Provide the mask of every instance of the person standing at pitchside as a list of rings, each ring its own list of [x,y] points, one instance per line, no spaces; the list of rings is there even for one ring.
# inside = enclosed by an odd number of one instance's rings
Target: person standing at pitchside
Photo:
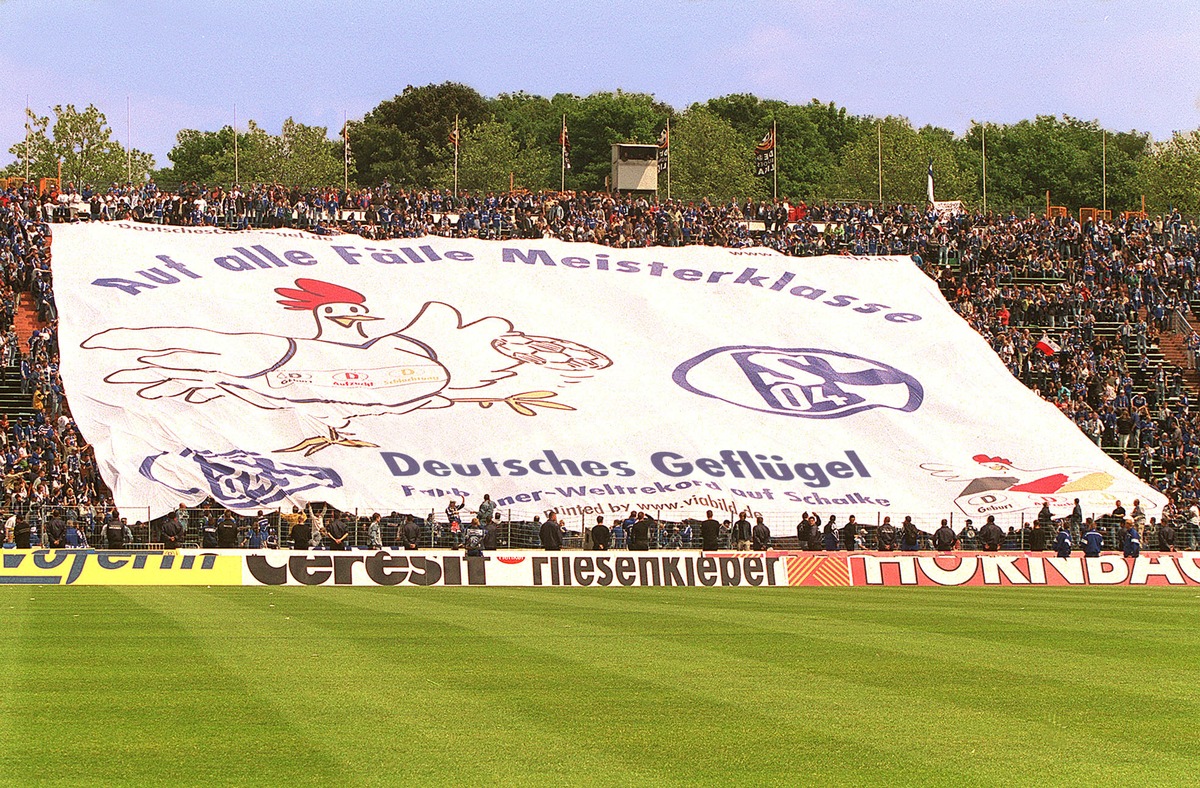
[[[934,549],[941,552],[948,552],[954,550],[958,544],[958,537],[949,525],[947,519],[942,519],[939,527],[935,532],[933,536],[933,541]]]
[[[919,548],[919,535],[918,530],[912,521],[911,516],[905,516],[901,529],[902,537],[901,550],[907,552],[916,552]]]
[[[752,550],[757,551],[764,551],[770,549],[771,539],[771,534],[770,529],[765,525],[763,516],[757,516],[755,525],[752,530]]]
[[[734,522],[731,533],[731,540],[733,545],[733,549],[740,551],[745,551],[751,549],[752,530],[752,526],[748,519],[750,513],[747,511],[741,513],[738,520]]]
[[[305,507],[311,523],[311,536],[308,547],[310,551],[320,549],[325,536],[325,532],[324,517],[325,509],[323,505],[319,511],[312,508],[311,503]]]
[[[343,551],[348,550],[350,546],[349,533],[349,528],[343,515],[334,517],[327,528],[327,535],[331,542],[330,549],[336,551]]]
[[[1127,518],[1123,541],[1123,555],[1127,558],[1137,558],[1140,554],[1141,542],[1137,524],[1132,518]]]
[[[490,498],[490,494],[484,494],[483,499],[478,508],[477,515],[481,525],[486,529],[491,525],[496,509],[496,505]]]
[[[897,546],[897,535],[895,527],[891,522],[890,516],[884,516],[883,521],[877,532],[877,546],[880,551],[889,552],[895,551]]]
[[[715,551],[719,549],[720,525],[714,518],[712,510],[706,511],[706,519],[701,524],[702,549],[706,551]]]
[[[824,527],[823,536],[823,546],[825,551],[830,552],[837,550],[839,542],[838,535],[835,529],[836,519],[836,515],[830,515]]]
[[[371,515],[368,526],[368,540],[370,548],[375,550],[379,550],[383,549],[382,527],[382,516],[377,512]]]
[[[598,516],[596,523],[591,530],[594,550],[605,551],[609,549],[612,539],[610,530],[604,521],[604,516]]]
[[[1092,517],[1087,519],[1087,530],[1083,537],[1085,557],[1096,557],[1100,556],[1103,546],[1103,537]]]
[[[983,545],[983,550],[991,552],[995,552],[999,550],[1004,537],[1004,533],[996,523],[994,515],[988,515],[986,523],[979,531],[979,538]]]
[[[1066,522],[1062,522],[1060,526],[1054,542],[1054,549],[1058,558],[1069,558],[1072,550],[1072,538]]]
[[[552,511],[548,513],[547,520],[541,525],[539,536],[543,549],[549,551],[561,551],[563,543],[563,531],[556,512]]]
[[[636,519],[630,531],[629,540],[629,549],[637,551],[648,551],[649,549],[651,535],[654,525],[654,520],[643,512],[639,511],[636,515]]]
[[[402,541],[405,550],[415,550],[419,549],[420,532],[420,527],[411,516],[406,515],[401,530],[403,537]]]

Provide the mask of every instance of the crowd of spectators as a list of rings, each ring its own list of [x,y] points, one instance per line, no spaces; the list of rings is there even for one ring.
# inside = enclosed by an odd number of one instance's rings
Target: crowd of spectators
[[[1200,493],[1200,411],[1192,409],[1195,391],[1184,378],[1193,369],[1200,336],[1190,328],[1191,304],[1200,297],[1200,282],[1196,271],[1200,245],[1195,228],[1176,215],[1161,219],[1131,218],[1114,223],[1080,223],[1070,218],[960,217],[937,227],[937,255],[959,260],[957,267],[932,267],[955,309],[987,340],[1013,373],[1071,418],[1090,439],[1111,452],[1131,470],[1167,493],[1177,508],[1188,508]],[[1185,369],[1170,363],[1155,351],[1155,341],[1161,334],[1179,331],[1187,347]],[[1044,336],[1051,342],[1037,349]]]
[[[19,375],[23,391],[32,397],[34,415],[3,422],[4,509],[66,507],[96,520],[112,506],[90,452],[73,424],[58,373],[57,318],[50,278],[51,227],[55,222],[121,220],[223,228],[296,227],[319,233],[354,233],[377,239],[431,235],[486,238],[547,237],[624,247],[702,245],[770,247],[788,255],[908,255],[939,284],[953,307],[988,342],[1015,375],[1074,420],[1085,434],[1171,498],[1175,508],[1163,515],[1177,520],[1200,499],[1200,409],[1191,409],[1196,392],[1190,383],[1200,336],[1190,330],[1191,303],[1200,298],[1200,230],[1177,214],[1081,223],[1073,218],[964,213],[945,216],[913,206],[768,202],[654,201],[644,196],[576,192],[467,194],[390,187],[301,190],[266,184],[227,188],[184,184],[173,190],[160,189],[151,181],[139,187],[65,187],[42,194],[27,186],[0,190],[0,358],[5,375]],[[1175,367],[1154,351],[1157,336],[1182,331],[1190,369]],[[18,297],[33,306],[43,324],[23,349],[14,328]]]
[[[227,229],[297,227],[319,233],[351,232],[377,240],[434,235],[491,239],[552,237],[567,241],[591,242],[619,248],[700,245],[744,247],[760,243],[796,256],[848,252],[860,254],[913,254],[924,240],[921,217],[901,207],[884,214],[869,206],[808,206],[764,201],[724,202],[667,200],[660,203],[643,196],[624,196],[595,192],[453,194],[445,190],[394,189],[389,185],[358,189],[293,189],[271,184],[207,188],[188,182],[169,192],[150,181],[138,189],[113,184],[108,190],[65,184],[62,190],[38,195],[28,188],[9,198],[19,200],[25,215],[45,222],[131,220],[168,225],[221,227]]]

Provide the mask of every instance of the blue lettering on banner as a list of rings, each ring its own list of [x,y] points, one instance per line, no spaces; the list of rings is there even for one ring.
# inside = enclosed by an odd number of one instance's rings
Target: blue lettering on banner
[[[875,408],[888,408],[906,412],[917,411],[923,400],[923,388],[916,378],[889,365],[852,354],[813,348],[779,348],[760,346],[726,346],[712,349],[680,364],[673,373],[674,382],[687,391],[760,412],[819,419],[840,418]]]
[[[859,295],[831,292],[827,287],[796,282],[797,274],[791,271],[762,271],[757,267],[744,267],[742,272],[671,266],[658,260],[611,260],[608,253],[599,253],[592,258],[576,254],[556,259],[548,249],[530,247],[524,248],[505,246],[500,250],[502,263],[521,263],[528,266],[644,275],[660,280],[670,278],[720,287],[756,288],[765,292],[784,293],[824,306],[845,309],[849,313],[877,316],[893,324],[913,323],[923,319],[919,313],[895,310],[891,305],[871,302]],[[441,261],[474,262],[475,254],[459,249],[436,249],[430,245],[391,247],[357,246],[337,242],[328,247],[344,265],[355,266],[370,262],[391,266]],[[306,250],[272,248],[263,244],[230,247],[211,259],[215,267],[234,273],[316,265],[324,261]],[[161,265],[128,272],[123,276],[107,276],[94,279],[90,285],[117,290],[131,296],[189,280],[204,279],[204,275],[164,253],[153,256]],[[159,227],[116,223],[113,227],[141,232],[211,234],[209,228]],[[285,237],[302,237],[327,242],[334,239],[273,230],[273,241]],[[731,255],[780,256],[773,252],[731,250]],[[873,261],[877,258],[844,256],[839,261]]]
[[[294,494],[317,488],[335,489],[344,485],[340,476],[333,468],[284,463],[246,451],[236,450],[218,454],[209,451],[184,449],[176,456],[194,461],[207,484],[211,495],[220,503],[231,508],[251,508],[272,504]],[[201,492],[200,488],[178,488],[155,476],[155,467],[167,453],[147,456],[140,465],[139,472],[144,477],[185,495],[193,495]]]

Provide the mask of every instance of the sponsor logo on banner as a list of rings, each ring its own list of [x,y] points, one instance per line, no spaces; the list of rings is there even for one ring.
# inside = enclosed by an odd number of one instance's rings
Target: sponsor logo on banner
[[[1120,482],[1114,474],[1092,467],[1068,466],[1029,469],[1018,466],[1008,458],[989,454],[975,454],[973,466],[959,467],[937,463],[925,463],[919,466],[933,476],[957,487],[954,503],[963,512],[971,517],[1037,511],[1046,503],[1056,517],[1071,514],[1077,498],[1083,511],[1108,513],[1120,499],[1132,504],[1133,499],[1141,500],[1144,509],[1151,511],[1158,509],[1157,501],[1142,496],[1135,486]]]
[[[486,566],[488,558],[468,558],[460,554],[419,553],[415,552],[397,553],[379,551],[372,553],[337,552],[289,553],[285,552],[253,553],[245,555],[244,579],[247,585],[371,585],[386,586],[409,585],[419,586],[436,585],[487,585]]]
[[[785,584],[780,569],[781,557],[762,554],[697,555],[632,553],[628,554],[597,553],[576,555],[562,553],[555,555],[536,556],[532,560],[532,586],[680,586],[685,587],[708,586],[772,586]]]
[[[55,549],[51,550],[4,551],[0,559],[0,585],[242,585],[242,560],[240,555],[195,551],[109,551]]]
[[[490,552],[479,558],[454,551],[307,552],[303,551],[116,551],[42,550],[4,551],[0,556],[0,585],[91,585],[400,586],[595,587],[1028,586],[1101,585],[1192,587],[1200,585],[1200,553],[1145,553],[1135,559],[1112,554],[1091,558],[1022,553],[810,553],[774,551],[752,553],[673,551],[633,552]]]
[[[761,412],[820,419],[842,418],[875,408],[889,408],[905,412],[917,411],[925,397],[922,386],[915,378],[891,366],[856,355],[823,349],[728,346],[710,350],[678,365],[673,375],[675,382],[690,392]]]
[[[702,554],[683,551],[630,553],[590,552],[570,552],[523,555],[492,553],[473,558],[459,553],[439,551],[401,552],[380,551],[371,553],[301,552],[246,553],[244,578],[247,585],[324,585],[347,586],[371,585],[452,586],[664,586],[693,587],[720,586],[772,586],[789,584],[782,556],[759,553],[723,554]]]
[[[428,383],[439,379],[440,369],[429,365],[414,365],[409,366],[360,370],[325,371],[289,370],[277,370],[267,376],[267,384],[272,388],[281,389],[293,386],[309,386],[328,389],[347,388],[385,388]]]
[[[1076,585],[1200,585],[1200,553],[1145,553],[1135,559],[1114,554],[1095,557],[1072,556],[1064,558],[1043,554],[999,553],[923,555],[877,553],[854,553],[841,560],[849,561],[852,586],[1053,586]]]
[[[174,456],[165,452],[144,458],[139,468],[140,475],[185,496],[205,492],[227,508],[244,509],[271,505],[289,496],[320,488],[335,489],[342,486],[341,476],[333,468],[287,463],[240,450],[218,453],[185,449]],[[165,479],[193,478],[197,469],[208,490],[194,487],[177,488]]]

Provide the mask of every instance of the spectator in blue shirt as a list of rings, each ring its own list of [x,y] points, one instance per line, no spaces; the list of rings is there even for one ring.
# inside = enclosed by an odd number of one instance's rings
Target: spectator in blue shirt
[[[1140,553],[1140,538],[1136,523],[1131,519],[1127,519],[1123,543],[1123,555],[1127,558],[1137,558]]]
[[[1103,547],[1103,537],[1092,518],[1088,518],[1087,524],[1088,528],[1083,538],[1084,544],[1084,553],[1086,557],[1096,557],[1100,555]]]
[[[1072,548],[1072,539],[1065,523],[1061,523],[1054,542],[1054,547],[1057,557],[1062,558],[1069,558]]]

